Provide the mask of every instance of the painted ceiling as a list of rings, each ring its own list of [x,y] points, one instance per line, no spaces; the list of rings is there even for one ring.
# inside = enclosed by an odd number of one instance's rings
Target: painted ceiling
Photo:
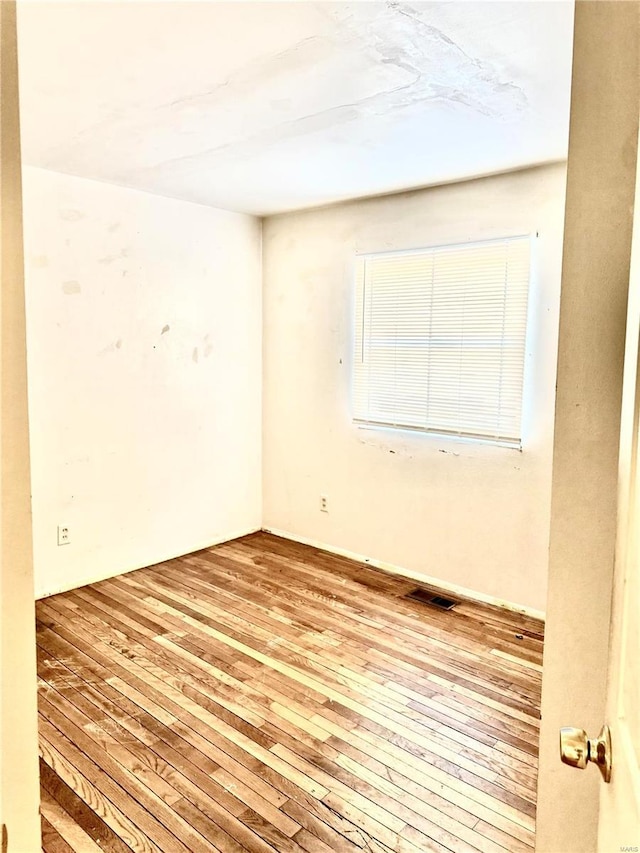
[[[404,2],[400,0],[385,2],[163,2],[159,0],[119,2],[20,0],[18,8],[23,157],[27,164],[201,203],[260,215],[457,180],[563,159],[567,150],[573,19],[572,2]]]

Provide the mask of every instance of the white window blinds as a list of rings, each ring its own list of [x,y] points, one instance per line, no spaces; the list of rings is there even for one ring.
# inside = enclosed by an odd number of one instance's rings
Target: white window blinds
[[[526,236],[407,252],[362,256],[357,259],[357,288],[354,369],[354,421],[361,423],[488,439],[519,445],[522,401],[531,241]]]

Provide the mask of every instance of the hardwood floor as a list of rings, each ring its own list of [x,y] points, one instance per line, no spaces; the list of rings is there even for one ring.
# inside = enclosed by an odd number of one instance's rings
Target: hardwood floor
[[[37,608],[43,846],[46,853],[152,851],[171,853],[307,851],[311,853],[413,853],[433,851],[500,853],[533,850],[543,625],[533,619],[465,601],[448,613],[402,597],[417,584],[320,551],[260,533],[41,601]]]

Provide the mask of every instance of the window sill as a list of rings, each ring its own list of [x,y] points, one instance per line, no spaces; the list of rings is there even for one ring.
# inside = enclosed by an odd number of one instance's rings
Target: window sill
[[[465,444],[480,447],[484,446],[491,447],[498,447],[522,453],[523,449],[522,444],[504,440],[482,437],[468,436],[445,432],[429,431],[416,428],[369,423],[353,420],[352,424],[358,429],[377,432],[382,432],[400,437],[406,436],[417,437],[439,442],[444,440],[459,444]]]

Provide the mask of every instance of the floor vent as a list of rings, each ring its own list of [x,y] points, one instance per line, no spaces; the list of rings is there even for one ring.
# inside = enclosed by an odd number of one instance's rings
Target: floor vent
[[[442,610],[450,610],[461,602],[456,600],[433,594],[426,590],[419,588],[407,594],[405,597],[417,601],[428,604]]]

